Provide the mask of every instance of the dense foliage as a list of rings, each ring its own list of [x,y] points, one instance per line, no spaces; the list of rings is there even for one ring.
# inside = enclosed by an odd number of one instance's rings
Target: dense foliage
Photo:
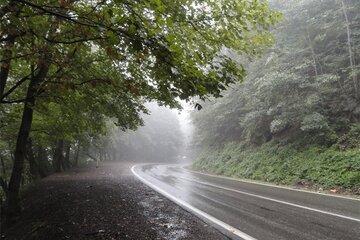
[[[12,215],[19,211],[19,191],[24,182],[24,167],[28,167],[34,176],[46,174],[43,167],[51,165],[56,172],[71,166],[70,155],[77,162],[80,150],[90,144],[99,147],[104,140],[98,136],[106,132],[106,124],[109,119],[122,129],[133,129],[142,123],[140,112],[147,112],[144,103],[153,101],[173,107],[178,107],[178,99],[189,100],[194,96],[204,98],[209,95],[216,96],[230,84],[242,79],[244,75],[244,68],[236,63],[234,56],[243,55],[249,57],[256,55],[272,41],[268,28],[277,21],[279,14],[271,10],[266,1],[243,1],[225,0],[219,1],[175,0],[116,1],[26,0],[0,0],[0,89],[1,113],[0,157],[2,165],[1,186],[7,197],[7,214]]]
[[[215,147],[220,155],[225,154],[229,147],[235,149],[231,155],[237,160],[223,162],[227,172],[237,176],[248,177],[272,181],[282,181],[286,179],[305,179],[327,185],[342,185],[348,187],[359,186],[360,179],[357,173],[359,161],[360,117],[360,99],[359,95],[360,77],[360,2],[356,0],[300,1],[274,1],[274,6],[284,13],[284,21],[273,32],[276,38],[276,44],[264,57],[249,64],[248,76],[245,83],[236,85],[226,92],[223,99],[212,100],[204,104],[203,110],[193,116],[197,131],[195,142],[199,148],[210,149]],[[212,164],[213,153],[205,153],[196,166],[212,165],[208,170],[223,172],[222,166]],[[302,174],[304,166],[308,169],[306,174]],[[251,168],[242,164],[252,164]]]
[[[355,193],[359,193],[360,183],[360,155],[358,149],[350,149],[346,151],[340,151],[335,148],[329,148],[322,146],[309,146],[300,150],[295,145],[280,146],[273,142],[270,142],[259,147],[243,149],[237,143],[227,144],[224,148],[217,150],[209,149],[200,156],[194,165],[195,169],[216,174],[239,178],[243,178],[290,185],[295,185],[318,188],[331,188],[338,187],[351,189]]]

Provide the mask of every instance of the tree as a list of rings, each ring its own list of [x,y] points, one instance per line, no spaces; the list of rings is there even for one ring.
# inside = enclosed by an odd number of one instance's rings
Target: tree
[[[195,95],[203,99],[208,95],[220,96],[220,91],[230,84],[244,78],[244,69],[235,62],[229,51],[239,55],[253,56],[259,53],[262,47],[272,42],[267,29],[277,21],[279,14],[270,10],[266,1],[194,1],[184,0],[170,1],[166,0],[128,1],[59,1],[45,0],[39,1],[13,0],[0,3],[2,13],[0,29],[2,34],[0,55],[2,56],[1,69],[1,103],[8,104],[23,102],[24,106],[16,143],[14,164],[8,188],[7,201],[9,213],[15,213],[18,209],[20,181],[23,169],[27,143],[33,121],[34,111],[38,104],[55,102],[63,106],[67,95],[72,92],[83,94],[95,106],[101,106],[101,114],[110,117],[117,117],[117,124],[125,129],[139,124],[138,111],[145,111],[142,102],[152,100],[175,107],[178,98],[188,100]],[[116,110],[109,110],[113,106],[117,106]]]
[[[341,135],[350,131],[353,124],[357,124],[360,120],[360,106],[356,84],[358,81],[359,55],[354,54],[360,48],[360,38],[358,21],[359,17],[357,13],[360,9],[359,1],[312,1],[308,0],[296,1],[284,1],[272,2],[275,7],[284,13],[284,20],[273,32],[276,39],[275,46],[267,51],[264,57],[249,64],[247,77],[245,83],[234,85],[233,88],[224,93],[224,98],[214,100],[210,103],[204,104],[204,109],[194,115],[197,132],[196,137],[197,144],[203,147],[221,147],[231,141],[248,145],[261,145],[272,140],[276,140],[284,143],[304,141],[308,144],[334,144]]]

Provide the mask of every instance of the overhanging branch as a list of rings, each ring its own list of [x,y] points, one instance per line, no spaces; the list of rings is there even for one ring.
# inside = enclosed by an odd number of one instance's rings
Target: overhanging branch
[[[32,71],[30,74],[24,77],[20,80],[10,89],[9,90],[9,91],[4,94],[3,95],[1,99],[2,100],[6,97],[10,95],[13,92],[27,80],[29,80],[31,75],[34,73]]]

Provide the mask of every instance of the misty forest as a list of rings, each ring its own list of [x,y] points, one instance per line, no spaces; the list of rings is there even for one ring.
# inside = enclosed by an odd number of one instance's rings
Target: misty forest
[[[274,1],[273,6],[283,13],[283,21],[272,30],[276,41],[261,58],[246,64],[247,76],[244,83],[234,85],[223,93],[224,97],[220,99],[211,99],[204,104],[203,110],[193,115],[196,132],[194,142],[200,155],[194,166],[197,169],[230,176],[255,179],[287,184],[301,182],[329,187],[351,188],[359,193],[360,181],[360,74],[360,1],[308,1]]]
[[[360,195],[360,0],[273,0],[269,1],[201,0],[111,0],[107,1],[47,0],[0,0],[0,161],[0,182],[1,220],[11,227],[24,209],[22,199],[32,187],[52,176],[77,169],[93,167],[109,162],[190,164],[188,170],[237,178],[342,194]]]

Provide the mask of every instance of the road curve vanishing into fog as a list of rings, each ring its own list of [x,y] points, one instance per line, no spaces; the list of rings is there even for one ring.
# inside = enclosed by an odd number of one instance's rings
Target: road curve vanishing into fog
[[[240,181],[201,174],[188,170],[176,165],[143,164],[134,166],[131,170],[139,179],[154,189],[215,226],[228,235],[235,239],[244,239],[249,240],[254,239],[265,240],[276,239],[303,240],[307,239],[316,240],[322,239],[345,240],[360,240],[360,200],[339,197],[294,190]]]

